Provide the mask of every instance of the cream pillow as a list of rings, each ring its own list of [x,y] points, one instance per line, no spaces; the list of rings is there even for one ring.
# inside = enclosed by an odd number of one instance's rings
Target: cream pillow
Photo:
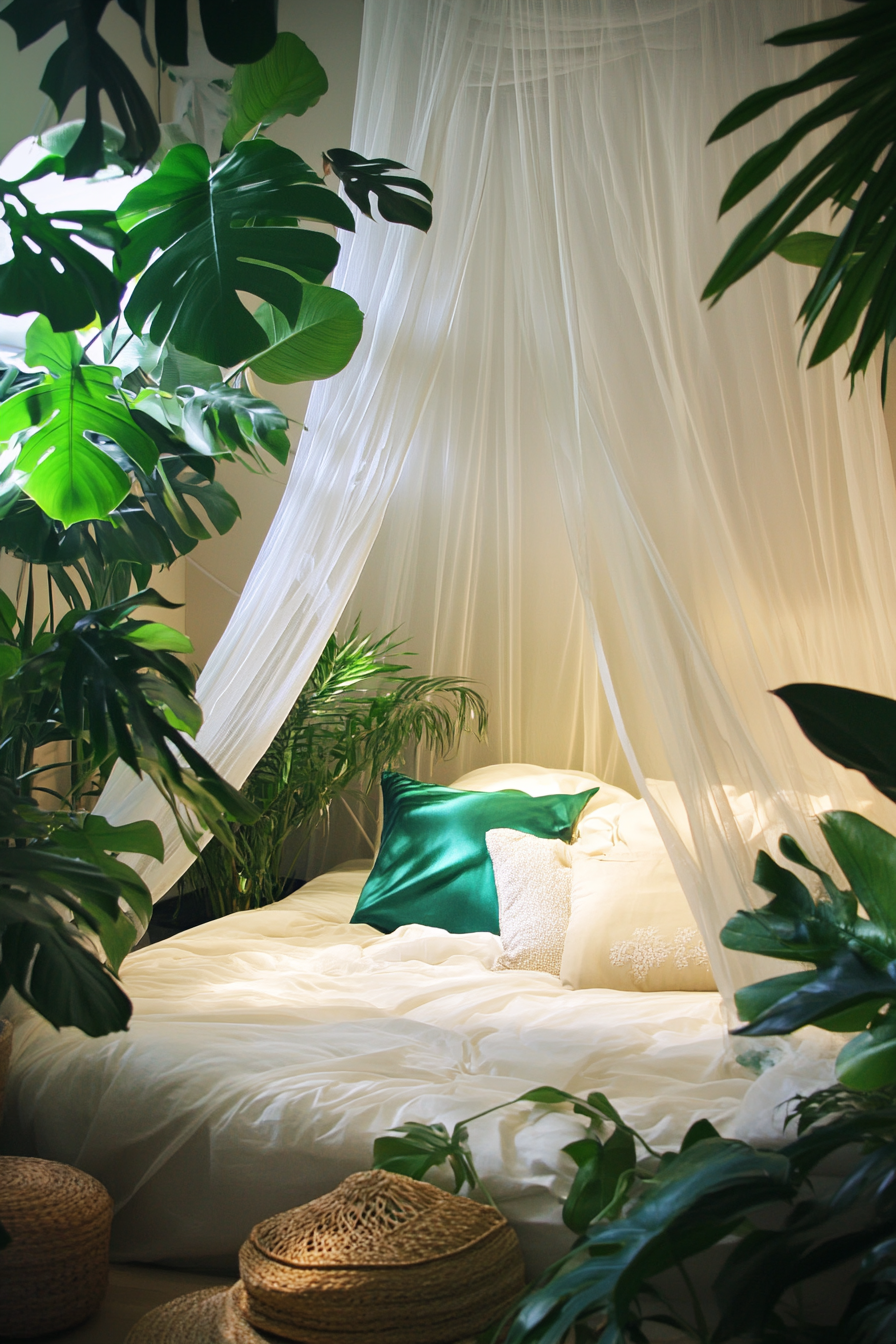
[[[504,952],[495,965],[495,969],[534,970],[559,975],[569,917],[572,876],[569,853],[571,847],[560,840],[542,838],[507,828],[486,831],[486,842],[493,865],[498,898],[500,933]]]
[[[589,801],[579,819],[575,839],[580,846],[594,853],[605,853],[615,844],[617,815],[622,807],[636,801],[633,796],[620,788],[607,783],[590,773],[574,770],[558,770],[522,763],[509,763],[483,767],[470,772],[453,781],[451,787],[475,791],[492,791],[516,789],[536,797],[551,794],[576,793],[597,785],[600,791]]]
[[[589,854],[573,846],[571,908],[560,972],[563,982],[575,989],[600,988],[634,991],[710,991],[716,989],[706,949],[667,854],[654,848],[638,852],[619,842],[607,856]]]

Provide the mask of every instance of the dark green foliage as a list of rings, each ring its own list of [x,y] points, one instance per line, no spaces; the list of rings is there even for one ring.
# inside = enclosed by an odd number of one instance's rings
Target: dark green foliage
[[[791,710],[804,734],[823,753],[843,766],[861,771],[876,788],[896,802],[896,700],[847,688],[811,683],[795,683],[778,689],[774,692]]]
[[[488,721],[484,699],[461,678],[410,676],[408,664],[390,661],[404,646],[387,636],[379,640],[359,635],[357,622],[345,642],[332,635],[302,693],[269,748],[247,780],[243,792],[261,815],[252,826],[234,826],[231,853],[213,843],[202,852],[199,865],[215,915],[268,903],[281,895],[281,856],[286,839],[297,829],[308,835],[312,827],[325,818],[332,803],[356,782],[363,781],[365,795],[376,785],[382,770],[401,760],[410,740],[418,741],[443,755],[451,751],[468,728],[483,736]]]
[[[324,163],[341,181],[348,197],[367,217],[372,218],[370,202],[371,191],[376,197],[379,211],[384,220],[411,226],[426,232],[432,224],[432,190],[418,178],[396,176],[394,170],[407,171],[406,166],[396,161],[385,159],[369,160],[351,150],[331,149],[324,154]]]
[[[0,266],[0,311],[17,316],[35,310],[45,315],[54,331],[63,332],[87,326],[97,313],[105,324],[117,315],[124,285],[102,261],[79,245],[78,238],[115,253],[127,242],[113,212],[100,210],[42,214],[21,190],[24,184],[64,169],[63,159],[50,155],[16,182],[0,181],[4,221],[10,229],[13,257]]]
[[[303,297],[302,278],[320,284],[335,266],[339,248],[332,236],[295,226],[301,217],[353,230],[355,220],[346,206],[295,153],[264,138],[240,144],[213,169],[200,145],[179,145],[169,152],[155,176],[134,188],[118,211],[118,220],[129,234],[120,265],[123,279],[142,273],[125,311],[131,330],[141,333],[150,317],[149,337],[158,345],[169,339],[184,353],[224,366],[232,366],[267,348],[268,335],[238,299],[237,290],[249,292],[275,305],[292,324],[297,320]],[[157,260],[148,265],[155,248],[165,249]]]
[[[157,117],[131,70],[97,30],[110,0],[13,0],[0,15],[14,29],[20,51],[65,22],[67,37],[48,60],[40,87],[52,99],[61,118],[75,93],[85,89],[85,121],[65,156],[66,177],[90,176],[105,165],[100,93],[106,92],[124,133],[119,155],[131,165],[144,165],[158,149],[160,135]],[[203,34],[210,54],[227,64],[258,61],[273,47],[277,34],[277,0],[199,0]],[[186,65],[189,61],[187,0],[155,0],[155,37],[158,59],[170,65]],[[151,65],[155,63],[145,32],[146,0],[119,0],[119,7],[139,24],[144,54]],[[70,328],[84,323],[66,323]]]
[[[861,328],[850,354],[850,376],[866,370],[874,350],[883,343],[882,396],[886,390],[887,355],[896,330],[896,12],[891,0],[854,0],[847,11],[831,19],[782,32],[769,40],[780,47],[833,41],[844,43],[797,78],[758,92],[739,103],[714,130],[709,143],[726,136],[785,99],[833,84],[837,87],[797,120],[783,135],[751,156],[735,174],[721,202],[720,213],[725,213],[767,180],[808,135],[833,123],[838,128],[739,233],[708,282],[702,297],[716,299],[775,250],[792,260],[820,268],[800,311],[806,335],[818,323],[822,324],[808,363],[816,365],[847,343],[861,320]],[[847,220],[839,235],[800,234],[797,229],[813,212],[830,201],[835,216],[847,211]]]

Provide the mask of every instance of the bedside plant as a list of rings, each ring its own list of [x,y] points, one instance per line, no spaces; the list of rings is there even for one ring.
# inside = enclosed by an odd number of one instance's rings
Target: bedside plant
[[[391,661],[404,650],[404,642],[360,636],[358,621],[344,642],[332,635],[306,685],[273,742],[244,785],[243,794],[260,815],[253,824],[232,824],[232,850],[214,839],[202,853],[198,864],[211,913],[217,916],[270,903],[280,896],[284,879],[281,869],[284,846],[290,835],[299,830],[307,840],[313,827],[326,817],[331,804],[357,783],[363,796],[369,796],[384,769],[401,762],[409,741],[418,741],[443,757],[455,749],[463,732],[472,730],[481,740],[487,728],[487,710],[483,697],[461,678],[412,676],[407,663]]]

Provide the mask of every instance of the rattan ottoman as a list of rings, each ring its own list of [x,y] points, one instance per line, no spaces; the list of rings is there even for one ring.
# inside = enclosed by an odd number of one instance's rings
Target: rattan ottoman
[[[516,1235],[499,1211],[397,1174],[369,1170],[354,1174],[326,1196],[257,1224],[240,1251],[241,1280],[232,1288],[191,1294],[157,1309],[133,1327],[126,1344],[252,1344],[285,1339],[304,1344],[462,1344],[501,1318],[524,1286],[523,1258]]]
[[[113,1209],[112,1199],[101,1183],[85,1173],[64,1164],[29,1157],[0,1157],[0,1220],[13,1240],[0,1254],[0,1337],[29,1338],[65,1329],[82,1322],[98,1308],[107,1290],[109,1241]]]

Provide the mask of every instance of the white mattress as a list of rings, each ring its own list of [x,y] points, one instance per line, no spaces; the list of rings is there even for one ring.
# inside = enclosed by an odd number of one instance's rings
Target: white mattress
[[[367,870],[356,863],[321,877],[271,908],[227,917],[130,955],[122,979],[136,1009],[129,1032],[92,1041],[72,1029],[57,1033],[30,1014],[20,1016],[6,1108],[4,1151],[27,1152],[71,1163],[99,1177],[116,1200],[112,1258],[230,1269],[253,1222],[327,1192],[350,1172],[370,1165],[373,1139],[404,1120],[454,1122],[548,1082],[578,1094],[600,1089],[655,1146],[675,1146],[692,1120],[704,1115],[726,1133],[773,1129],[771,1106],[792,1094],[830,1081],[828,1058],[802,1060],[803,1078],[794,1078],[792,1057],[757,1080],[733,1061],[718,994],[646,994],[567,989],[548,973],[491,970],[502,945],[490,934],[455,935],[411,925],[387,936],[348,922]],[[570,1241],[558,1209],[575,1169],[560,1149],[580,1133],[581,1120],[526,1103],[474,1123],[469,1134],[479,1170],[500,1206],[520,1232],[531,1271],[547,1265]]]

